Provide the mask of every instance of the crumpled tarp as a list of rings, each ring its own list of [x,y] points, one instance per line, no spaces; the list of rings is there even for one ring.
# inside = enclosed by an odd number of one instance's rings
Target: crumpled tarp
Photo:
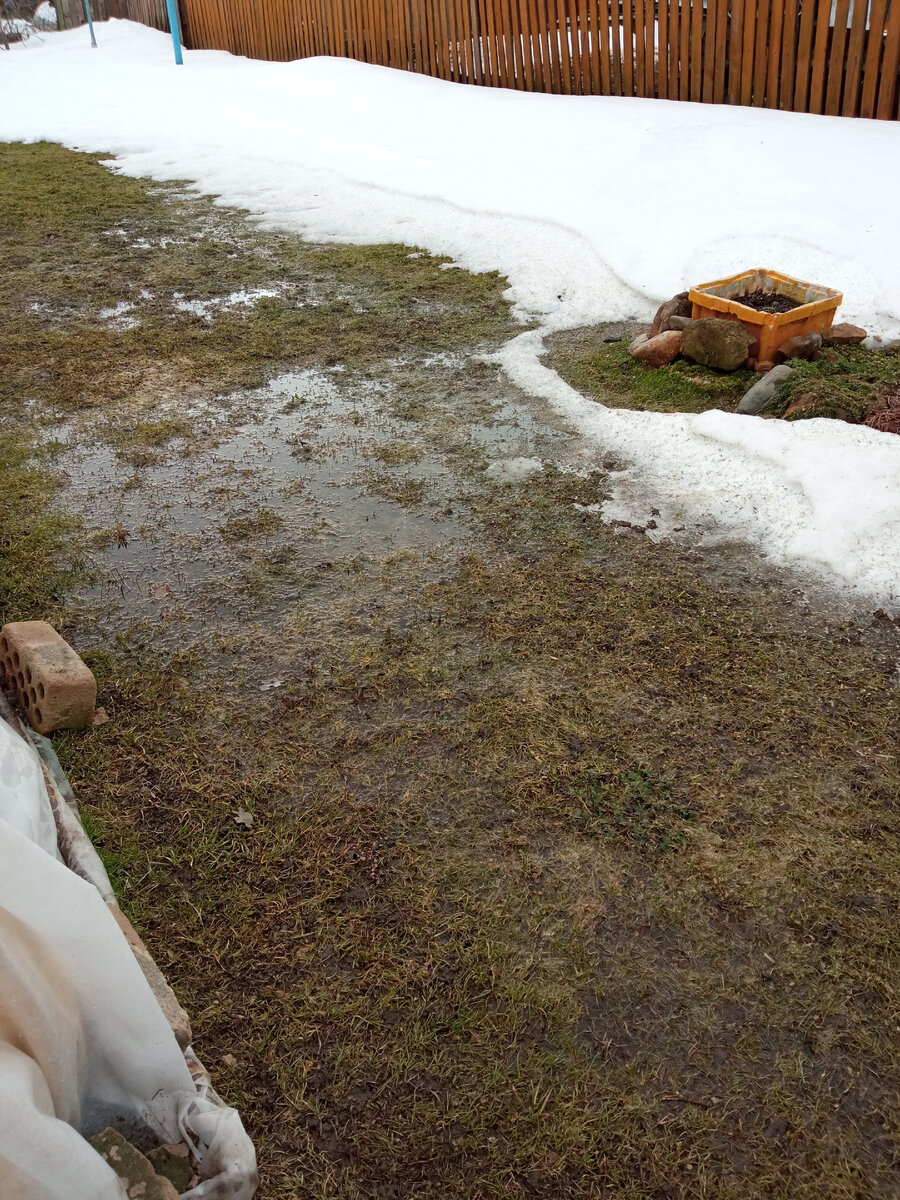
[[[257,1181],[255,1152],[237,1113],[195,1085],[183,1054],[112,915],[95,887],[65,867],[58,854],[52,810],[36,752],[0,717],[0,1197],[21,1200],[122,1200],[125,1191],[114,1172],[84,1139],[111,1124],[140,1145],[187,1141],[196,1152],[202,1182],[184,1195],[192,1200],[251,1200]]]

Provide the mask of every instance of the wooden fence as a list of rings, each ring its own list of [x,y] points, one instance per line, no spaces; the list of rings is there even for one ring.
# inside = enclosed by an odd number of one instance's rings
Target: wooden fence
[[[900,119],[900,0],[179,0],[183,38],[187,47],[220,49],[260,59],[289,60],[318,55],[342,56],[461,82],[558,93],[637,96],[761,106],[804,112]],[[122,15],[167,29],[164,0],[93,0],[103,15]]]
[[[91,10],[94,21],[101,21],[114,16],[139,22],[163,30],[168,30],[168,20],[165,0],[91,0]],[[69,28],[83,24],[85,20],[84,0],[59,0],[58,11],[62,18],[62,28]]]

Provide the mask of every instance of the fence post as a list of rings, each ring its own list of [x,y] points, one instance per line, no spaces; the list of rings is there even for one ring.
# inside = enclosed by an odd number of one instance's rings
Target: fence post
[[[183,61],[179,29],[179,23],[175,0],[166,0],[168,17],[173,43],[175,61],[177,65],[182,65]]]
[[[66,28],[63,4],[62,0],[54,0],[54,4],[57,17],[57,28],[60,32]]]
[[[97,44],[95,36],[90,5],[90,0],[84,0],[84,8],[90,33],[91,47],[93,48],[97,48]]]

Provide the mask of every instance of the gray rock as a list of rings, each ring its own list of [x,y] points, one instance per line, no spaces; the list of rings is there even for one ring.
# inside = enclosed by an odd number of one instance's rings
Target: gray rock
[[[669,318],[668,327],[670,331],[683,331],[693,320],[690,316],[674,315]]]
[[[638,347],[649,341],[649,334],[645,332],[636,335],[632,340],[629,346],[629,350],[633,354]]]
[[[695,320],[683,330],[681,353],[686,357],[704,366],[717,370],[732,371],[744,364],[755,339],[739,321],[714,318]]]
[[[652,338],[669,329],[669,321],[671,317],[676,315],[690,317],[693,308],[687,291],[678,294],[668,301],[663,303],[657,310],[650,331],[650,337]]]
[[[738,414],[755,414],[759,412],[776,397],[794,371],[791,367],[783,364],[774,367],[754,384],[750,388],[742,398],[738,405],[737,410]]]

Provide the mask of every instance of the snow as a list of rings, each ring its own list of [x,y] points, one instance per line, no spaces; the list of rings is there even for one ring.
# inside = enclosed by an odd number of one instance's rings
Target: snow
[[[58,16],[54,5],[48,0],[43,0],[35,10],[33,16],[33,21],[36,27],[43,29],[56,29],[58,22]]]
[[[92,51],[84,29],[49,35],[38,47],[12,48],[0,77],[0,138],[54,141],[116,156],[115,169],[161,180],[191,179],[199,189],[250,211],[262,224],[319,240],[396,241],[446,255],[460,268],[503,272],[518,316],[540,326],[510,342],[499,359],[515,380],[563,410],[584,434],[586,467],[611,452],[629,464],[603,514],[647,517],[650,505],[668,513],[656,533],[686,525],[690,536],[749,539],[775,563],[792,564],[893,607],[900,605],[900,439],[893,435],[821,420],[787,424],[718,413],[690,416],[611,411],[581,398],[539,361],[545,333],[601,320],[649,317],[657,303],[690,285],[762,265],[844,291],[839,319],[860,324],[888,346],[900,333],[900,227],[895,211],[900,182],[900,124],[813,116],[736,107],[608,97],[565,97],[464,86],[346,60],[319,58],[284,64],[256,62],[217,52],[189,52],[178,69],[168,36],[132,23],[112,20],[98,27],[99,50]]]

